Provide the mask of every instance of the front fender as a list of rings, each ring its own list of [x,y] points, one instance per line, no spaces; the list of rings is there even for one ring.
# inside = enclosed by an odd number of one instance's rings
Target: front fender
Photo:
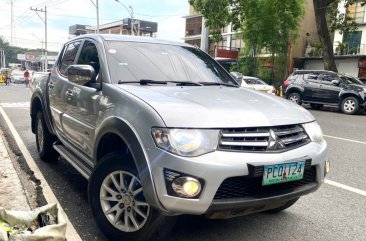
[[[344,97],[345,96],[353,96],[359,100],[360,101],[360,105],[361,105],[366,101],[366,97],[365,95],[363,96],[360,95],[360,92],[352,90],[342,90],[339,94],[339,98],[341,101]]]
[[[141,179],[141,183],[144,189],[144,195],[148,203],[157,208],[161,210],[164,210],[157,197],[155,187],[154,181],[152,177],[151,167],[149,163],[148,156],[144,148],[141,140],[137,133],[132,126],[132,125],[125,120],[115,117],[110,117],[103,121],[103,122],[97,130],[96,135],[94,150],[93,159],[96,164],[98,156],[98,147],[103,137],[107,134],[114,134],[120,137],[126,144],[129,148],[133,157],[136,166]]]
[[[301,94],[301,96],[304,92],[304,88],[301,86],[295,85],[297,86],[289,85],[286,90],[285,95],[287,98],[289,94],[295,92],[297,92]]]

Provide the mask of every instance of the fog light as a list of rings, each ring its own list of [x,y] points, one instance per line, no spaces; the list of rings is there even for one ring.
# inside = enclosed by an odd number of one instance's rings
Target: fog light
[[[172,184],[172,187],[175,192],[182,195],[186,197],[193,197],[200,193],[201,189],[201,185],[199,181],[194,178],[188,177],[182,177],[175,179]]]
[[[328,174],[330,170],[330,161],[328,160],[326,160],[325,165],[325,171],[326,173],[324,174]]]

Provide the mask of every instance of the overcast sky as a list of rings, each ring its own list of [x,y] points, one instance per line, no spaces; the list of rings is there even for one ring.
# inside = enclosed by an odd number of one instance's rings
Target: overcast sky
[[[75,24],[96,25],[96,7],[92,4],[97,0],[13,0],[14,8],[14,18],[15,34],[13,34],[14,41],[13,45],[28,48],[41,48],[41,40],[44,40],[44,24],[41,19],[35,12],[30,10],[30,7],[37,7],[40,9],[47,5],[48,25],[48,50],[53,51],[58,51],[63,43],[69,38],[68,27]],[[185,22],[182,16],[188,15],[188,0],[120,0],[125,6],[132,6],[135,14],[135,18],[145,20],[158,22],[158,38],[177,41],[183,41],[184,34]],[[108,23],[130,17],[126,9],[114,0],[99,0],[99,12],[100,24]],[[10,42],[11,30],[11,0],[0,0],[0,35]],[[44,19],[44,13],[39,12],[40,16]]]

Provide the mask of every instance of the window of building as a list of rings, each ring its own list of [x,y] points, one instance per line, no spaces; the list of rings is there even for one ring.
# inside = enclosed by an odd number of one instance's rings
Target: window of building
[[[360,31],[356,31],[358,32],[346,33],[343,36],[343,43],[346,43],[348,51],[346,51],[350,54],[354,54],[358,53],[360,48],[361,42],[362,32]]]
[[[186,36],[200,35],[202,31],[202,17],[200,16],[198,17],[188,18],[186,21]]]
[[[361,1],[357,1],[357,3],[352,4],[348,7],[347,12],[348,17],[352,18],[356,23],[365,23],[364,19],[365,13],[365,6],[363,6]]]

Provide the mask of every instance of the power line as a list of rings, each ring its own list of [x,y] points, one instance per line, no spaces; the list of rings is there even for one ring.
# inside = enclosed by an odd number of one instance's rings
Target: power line
[[[16,37],[15,39],[21,42],[25,41],[30,42],[35,42],[39,43],[39,41],[37,40],[24,38],[20,38]],[[62,42],[47,42],[49,43],[61,45],[65,44]],[[11,37],[8,35],[0,35],[3,37],[7,39]]]

